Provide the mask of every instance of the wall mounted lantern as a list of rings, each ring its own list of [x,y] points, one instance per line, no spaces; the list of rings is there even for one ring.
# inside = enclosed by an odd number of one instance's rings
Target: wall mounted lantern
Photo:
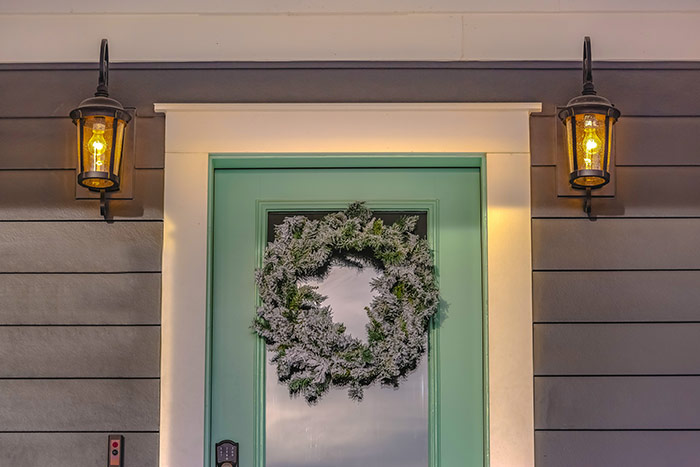
[[[94,97],[83,100],[78,107],[70,112],[70,116],[77,127],[78,143],[78,183],[92,191],[100,192],[100,211],[106,220],[108,215],[106,192],[119,190],[125,129],[130,120],[131,116],[118,101],[109,97],[108,90],[109,66],[108,43],[107,39],[102,39],[101,44],[98,85]]]
[[[614,107],[608,99],[597,95],[592,79],[591,41],[589,37],[585,37],[583,51],[583,89],[581,95],[571,99],[566,106],[561,108],[558,114],[566,129],[566,141],[569,163],[569,182],[573,189],[586,190],[584,210],[590,217],[591,207],[591,190],[603,187],[610,182],[610,166],[613,144],[613,127],[620,115],[620,111]]]

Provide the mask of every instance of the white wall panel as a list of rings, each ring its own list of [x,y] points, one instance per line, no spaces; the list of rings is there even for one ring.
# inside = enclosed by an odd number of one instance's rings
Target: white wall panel
[[[594,12],[670,12],[693,11],[700,11],[700,1],[696,0],[670,0],[666,1],[652,0],[559,0],[559,7],[561,11]]]
[[[110,57],[112,61],[200,61],[311,60],[458,60],[461,55],[461,17],[446,15],[412,15],[284,16],[137,15],[0,15],[0,62],[53,62],[98,61],[100,38],[110,38]]]
[[[586,34],[593,38],[593,55],[596,60],[700,60],[700,11],[679,13],[503,13],[406,14],[400,13],[365,14],[182,14],[0,14],[0,62],[97,62],[99,41],[103,37],[110,39],[111,61],[221,61],[390,60],[580,60],[582,39]],[[537,0],[538,8],[552,8],[548,0]],[[693,0],[694,7],[686,0],[685,7],[700,10],[700,1]],[[575,3],[562,0],[562,8],[577,8]],[[650,0],[643,0],[639,8],[651,8]],[[202,9],[214,5],[209,1]],[[185,3],[179,0],[174,7]]]
[[[660,14],[638,13],[603,13],[553,14],[522,15],[478,14],[464,16],[464,60],[581,60],[583,37],[587,35],[592,37],[592,55],[595,60],[700,60],[700,13],[666,13]]]
[[[0,5],[0,13],[154,13],[158,14],[173,13],[218,13],[271,14],[403,13],[425,12],[430,13],[507,12],[610,11],[700,11],[700,3],[696,0],[671,0],[663,2],[656,0],[590,0],[583,2],[579,0],[381,0],[238,0],[202,0],[195,2],[191,0],[123,0],[119,2],[110,2],[102,0],[8,0]]]
[[[71,0],[58,2],[54,0],[10,0],[0,6],[0,13],[99,13],[103,12],[122,13],[229,13],[264,14],[375,13],[453,12],[488,11],[552,11],[557,9],[559,0],[494,0],[488,1],[476,0],[296,0],[202,0],[195,2],[191,0],[124,0],[120,2],[112,2],[92,0]]]

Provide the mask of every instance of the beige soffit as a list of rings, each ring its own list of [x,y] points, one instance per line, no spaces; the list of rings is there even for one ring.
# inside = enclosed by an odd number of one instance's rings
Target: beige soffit
[[[166,113],[166,131],[162,325],[160,463],[163,467],[197,467],[203,463],[208,154],[212,152],[275,152],[486,152],[488,249],[489,377],[490,453],[491,467],[525,467],[534,465],[531,248],[529,113],[541,111],[540,103],[477,103],[351,104],[155,104],[155,111]]]

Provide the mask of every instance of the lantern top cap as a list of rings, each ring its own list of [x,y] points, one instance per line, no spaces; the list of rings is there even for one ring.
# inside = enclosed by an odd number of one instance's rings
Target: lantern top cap
[[[84,100],[79,104],[78,108],[97,107],[103,107],[112,108],[120,110],[124,110],[124,108],[120,102],[115,99],[107,97],[101,97],[97,96],[95,97],[91,97]]]
[[[607,98],[596,95],[582,95],[572,98],[565,107],[561,108],[558,115],[562,121],[576,114],[592,113],[597,114],[601,114],[609,116],[616,120],[620,117],[621,113],[619,109],[615,108]]]
[[[73,109],[70,113],[70,117],[75,121],[85,116],[94,116],[99,115],[110,116],[114,116],[128,122],[132,119],[131,115],[127,112],[119,101],[108,97],[101,97],[98,96],[84,99],[77,108]]]
[[[570,99],[567,104],[567,107],[582,106],[588,106],[595,105],[599,106],[604,107],[614,108],[614,105],[606,98],[602,96],[594,95],[587,95],[583,94]]]

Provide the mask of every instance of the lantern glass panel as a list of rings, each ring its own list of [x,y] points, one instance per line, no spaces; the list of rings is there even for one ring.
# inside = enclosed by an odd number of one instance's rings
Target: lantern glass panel
[[[110,170],[113,175],[119,176],[125,121],[109,116],[87,116],[80,120],[78,128],[78,139],[81,143],[82,147],[79,153],[82,158],[80,168],[83,173],[90,172],[94,173],[95,177],[85,178],[82,183],[89,188],[102,189],[113,187],[114,181],[109,178]],[[111,161],[113,153],[115,159],[112,165]],[[82,141],[80,132],[82,127]],[[112,145],[116,145],[113,152]]]
[[[120,176],[122,156],[124,136],[124,132],[126,124],[125,121],[117,118],[115,118],[116,126],[115,140],[114,142],[115,146],[114,155],[115,160],[114,163],[114,168],[113,172],[115,176]]]
[[[608,151],[607,152],[608,157],[607,158],[607,165],[605,168],[606,171],[609,172],[610,165],[610,161],[612,156],[613,142],[613,126],[617,120],[613,117],[608,117],[609,119],[607,127],[608,129],[607,135],[607,139],[605,140],[605,144],[607,144]]]
[[[606,135],[606,116],[602,114],[586,113],[582,114],[576,114],[566,120],[567,135],[570,169],[571,173],[580,170],[590,170],[609,171],[611,140],[610,135],[612,130],[611,125]],[[594,177],[580,177],[575,180],[578,185],[595,187],[605,183],[604,178],[592,176]],[[608,151],[607,164],[605,158],[607,145]],[[573,140],[575,134],[575,154]],[[577,160],[574,165],[574,156]]]

